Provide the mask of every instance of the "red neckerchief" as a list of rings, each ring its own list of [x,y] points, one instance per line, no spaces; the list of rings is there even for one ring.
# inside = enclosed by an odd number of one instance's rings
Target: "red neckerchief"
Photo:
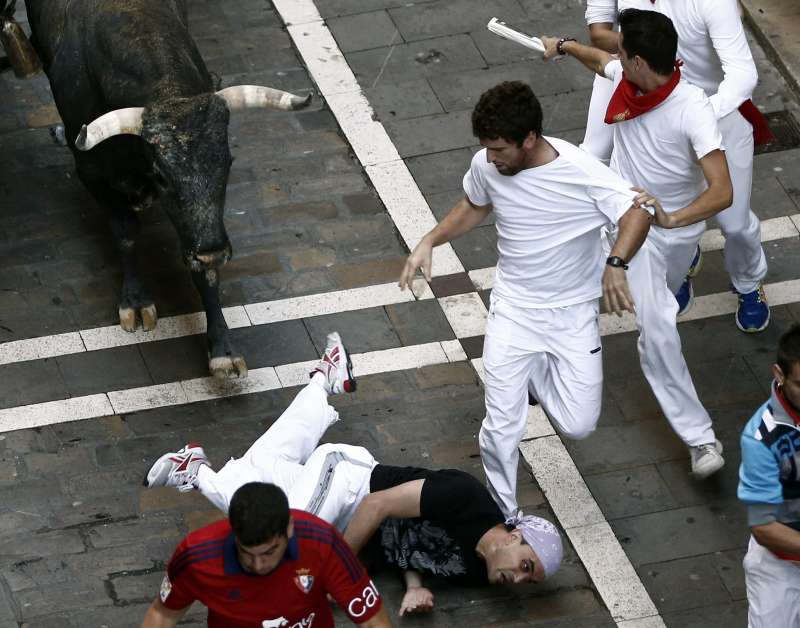
[[[671,93],[677,85],[681,75],[679,67],[680,62],[676,62],[675,68],[668,82],[649,93],[637,95],[638,88],[623,75],[622,79],[611,98],[606,112],[605,123],[609,124],[629,120],[649,111],[662,103]]]
[[[784,410],[797,426],[800,427],[800,415],[787,400],[782,390],[781,386],[776,384],[775,390],[777,398],[781,404]]]

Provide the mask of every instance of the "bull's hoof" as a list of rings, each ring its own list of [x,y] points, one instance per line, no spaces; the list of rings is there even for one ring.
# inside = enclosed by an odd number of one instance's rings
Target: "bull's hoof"
[[[158,319],[156,308],[154,304],[142,307],[140,311],[140,316],[142,324],[142,329],[145,331],[152,331],[155,329]]]
[[[133,307],[119,307],[119,314],[120,326],[127,332],[131,333],[136,331],[139,323],[144,331],[151,331],[155,329],[158,319],[155,305],[151,304],[137,309]]]
[[[209,363],[209,370],[214,377],[220,379],[243,379],[247,377],[248,371],[246,363],[243,357],[239,356],[223,356],[210,358]]]
[[[127,332],[131,333],[136,331],[136,310],[128,307],[119,307],[119,314],[120,326]]]

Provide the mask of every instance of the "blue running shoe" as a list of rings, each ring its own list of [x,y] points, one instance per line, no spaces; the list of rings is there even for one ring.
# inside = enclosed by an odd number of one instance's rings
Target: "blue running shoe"
[[[675,295],[675,296],[679,309],[677,315],[680,316],[684,314],[690,310],[694,303],[694,297],[692,280],[688,275]]]
[[[748,333],[756,333],[762,331],[768,326],[770,318],[770,311],[763,288],[760,284],[757,290],[747,293],[738,293],[735,289],[733,290],[738,296],[738,306],[735,319],[737,327],[742,331]]]
[[[698,244],[696,251],[694,258],[693,258],[687,274],[688,278],[693,278],[697,276],[702,268],[703,262],[703,257],[702,252]]]

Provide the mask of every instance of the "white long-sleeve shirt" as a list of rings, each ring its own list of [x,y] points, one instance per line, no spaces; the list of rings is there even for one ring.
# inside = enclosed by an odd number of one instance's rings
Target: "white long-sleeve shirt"
[[[657,0],[653,3],[649,0],[619,0],[615,8],[613,0],[587,0],[586,20],[588,24],[604,22],[616,24],[617,12],[629,8],[657,11],[671,18],[678,35],[678,57],[685,63],[682,72],[686,81],[703,88],[719,120],[735,110],[746,100],[750,98],[758,80],[757,71],[745,35],[736,0]]]

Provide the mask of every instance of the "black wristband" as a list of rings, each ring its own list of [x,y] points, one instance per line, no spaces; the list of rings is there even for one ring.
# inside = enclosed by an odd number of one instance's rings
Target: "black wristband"
[[[614,267],[622,268],[624,270],[628,270],[628,266],[624,259],[618,256],[609,256],[606,260],[606,265]]]
[[[569,37],[565,38],[563,37],[559,39],[556,47],[557,53],[562,56],[566,54],[563,48],[563,43],[570,41],[576,41],[576,39]]]

